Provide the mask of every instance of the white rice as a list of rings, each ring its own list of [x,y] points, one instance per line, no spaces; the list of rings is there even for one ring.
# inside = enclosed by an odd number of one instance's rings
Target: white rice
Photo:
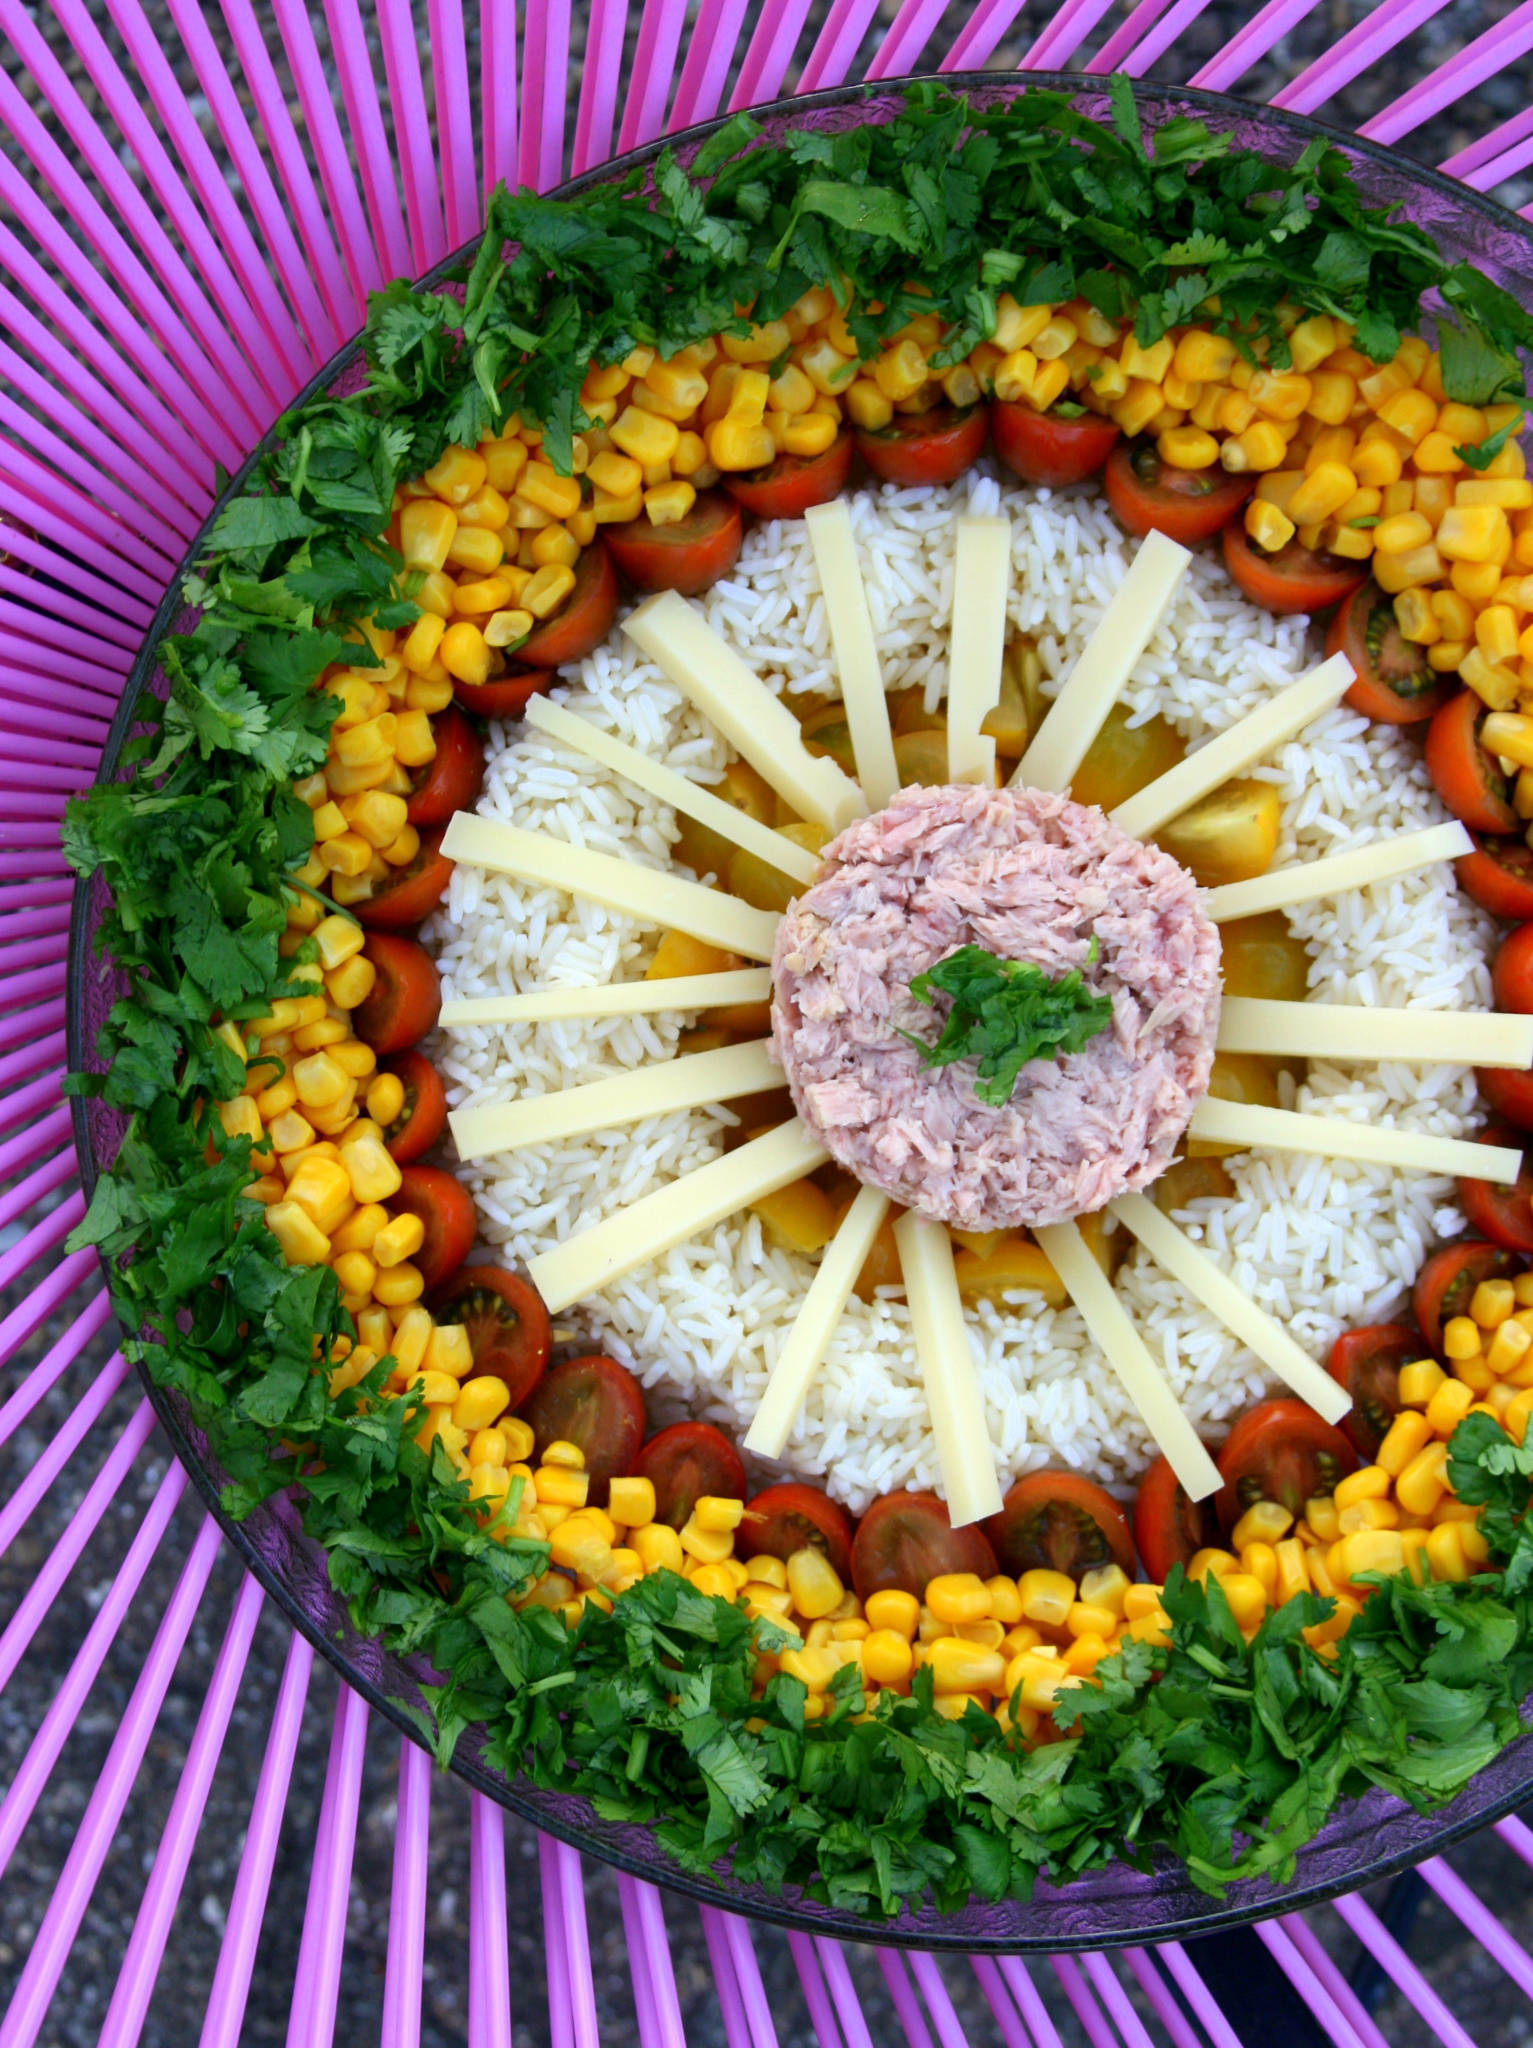
[[[933,706],[944,694],[956,513],[1004,510],[1013,524],[1012,625],[1035,637],[1052,689],[1077,657],[1134,551],[1096,495],[1004,487],[980,470],[946,491],[866,489],[850,501],[887,687],[923,684]],[[1451,1181],[1308,1158],[1244,1154],[1227,1162],[1235,1196],[1197,1203],[1180,1218],[1246,1290],[1320,1358],[1344,1325],[1391,1315],[1432,1242],[1464,1228]],[[814,1270],[812,1261],[764,1245],[759,1221],[745,1214],[584,1302],[571,1320],[641,1374],[656,1418],[696,1414],[743,1434]],[[974,1308],[968,1320],[993,1446],[1006,1477],[1055,1461],[1113,1483],[1134,1477],[1154,1451],[1143,1425],[1072,1308],[1055,1313],[1020,1295]],[[789,1440],[787,1467],[826,1485],[855,1512],[882,1490],[937,1485],[938,1467],[904,1302],[896,1288],[870,1305],[852,1299]],[[1487,1007],[1489,924],[1443,868],[1303,909],[1291,921],[1311,946],[1313,998],[1388,1006]],[[582,1140],[488,1158],[466,1169],[487,1243],[517,1265],[717,1154],[734,1115],[724,1107],[654,1117]],[[659,933],[572,897],[460,866],[433,930],[447,992],[457,997],[641,976]],[[1193,742],[1222,728],[1311,665],[1305,621],[1273,618],[1241,600],[1213,555],[1199,556],[1131,680],[1126,698],[1138,714],[1163,713]],[[1283,793],[1282,866],[1442,819],[1414,740],[1339,709],[1259,771]],[[494,727],[482,812],[642,864],[665,867],[676,830],[672,811],[535,733]],[[711,622],[775,691],[836,693],[823,600],[803,522],[756,527],[734,574],[701,601]],[[455,1032],[437,1048],[455,1106],[545,1091],[670,1056],[689,1019],[674,1013],[649,1018]],[[1254,1358],[1138,1250],[1119,1271],[1118,1290],[1195,1425],[1219,1423],[1268,1387]],[[717,780],[728,751],[618,631],[562,695],[571,708],[700,781]],[[1456,1137],[1477,1123],[1473,1074],[1458,1067],[1313,1065],[1291,1106]]]

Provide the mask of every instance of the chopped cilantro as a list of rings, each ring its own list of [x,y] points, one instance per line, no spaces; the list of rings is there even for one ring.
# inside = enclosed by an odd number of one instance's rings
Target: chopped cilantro
[[[1009,1102],[1022,1067],[1042,1054],[1075,1054],[1111,1020],[1112,999],[1087,990],[1079,967],[1052,981],[1037,964],[1004,960],[978,946],[966,945],[911,981],[910,993],[923,1003],[934,1004],[934,991],[951,997],[951,1006],[937,1042],[929,1044],[904,1030],[900,1034],[923,1051],[922,1067],[940,1067],[968,1057],[978,1060],[975,1093],[987,1104],[998,1107]],[[1087,965],[1097,959],[1098,943],[1094,934],[1088,948]]]

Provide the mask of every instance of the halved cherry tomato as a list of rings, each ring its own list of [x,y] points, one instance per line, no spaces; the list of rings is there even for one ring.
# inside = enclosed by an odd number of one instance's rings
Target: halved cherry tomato
[[[1131,1575],[1134,1549],[1128,1518],[1120,1505],[1102,1488],[1072,1472],[1044,1470],[1023,1476],[1006,1493],[1000,1512],[986,1522],[985,1529],[1002,1571],[1016,1578],[1032,1568],[1057,1570],[1075,1578],[1114,1562]]]
[[[510,719],[521,718],[532,695],[547,692],[556,680],[553,671],[546,669],[511,670],[481,685],[469,685],[459,682],[454,685],[455,700],[462,709],[473,717]]]
[[[909,487],[952,483],[977,461],[985,445],[990,417],[982,404],[960,409],[945,403],[919,414],[897,415],[882,430],[858,429],[855,436],[857,451],[874,476],[898,486]]]
[[[564,604],[555,615],[539,627],[514,651],[516,660],[526,666],[551,669],[577,661],[593,650],[608,635],[615,617],[619,596],[618,580],[612,557],[600,535],[582,549],[576,567],[576,582]]]
[[[971,1572],[986,1580],[997,1573],[995,1554],[987,1537],[977,1524],[953,1530],[945,1503],[933,1494],[900,1491],[882,1497],[871,1505],[859,1522],[852,1548],[851,1573],[857,1596],[864,1601],[874,1592],[887,1589],[906,1590],[922,1600],[929,1580],[942,1574]]]
[[[1314,613],[1343,601],[1368,577],[1365,565],[1302,546],[1295,538],[1270,555],[1254,547],[1246,533],[1243,518],[1237,517],[1224,526],[1222,541],[1225,564],[1233,580],[1251,601],[1273,614]]]
[[[411,1261],[421,1273],[427,1293],[441,1287],[458,1271],[472,1248],[477,1229],[472,1198],[452,1173],[428,1166],[408,1165],[402,1168],[402,1187],[388,1199],[391,1209],[418,1215],[425,1229],[424,1244]]]
[[[398,1054],[418,1041],[436,1024],[441,1004],[440,979],[432,957],[414,940],[389,932],[369,932],[362,951],[376,971],[372,990],[351,1015],[354,1033],[382,1057]]]
[[[1351,1395],[1353,1406],[1339,1424],[1363,1459],[1372,1462],[1399,1409],[1398,1377],[1401,1367],[1425,1355],[1423,1340],[1414,1328],[1396,1323],[1345,1331],[1334,1343],[1328,1361],[1328,1372]]]
[[[743,1462],[732,1441],[713,1425],[688,1420],[662,1429],[643,1446],[632,1468],[636,1475],[649,1478],[656,1493],[656,1519],[679,1529],[687,1522],[698,1499],[705,1496],[745,1500],[746,1482]]]
[[[390,869],[387,878],[376,886],[373,896],[354,905],[356,918],[369,930],[395,930],[420,924],[436,907],[446,892],[453,864],[439,849],[443,830],[434,828],[422,833],[416,857],[405,866]]]
[[[1431,1352],[1441,1355],[1443,1326],[1456,1316],[1467,1314],[1476,1287],[1484,1279],[1516,1276],[1527,1262],[1507,1249],[1481,1241],[1462,1241],[1446,1246],[1428,1258],[1417,1276],[1413,1291],[1413,1308],[1425,1342]]]
[[[1060,488],[1082,481],[1101,471],[1119,439],[1120,430],[1114,422],[1087,413],[1073,419],[1054,413],[1038,413],[1026,404],[995,400],[990,405],[989,422],[998,456],[1017,475],[1030,484]]]
[[[469,1333],[475,1375],[502,1378],[510,1393],[509,1407],[515,1409],[528,1399],[544,1374],[552,1344],[548,1312],[531,1282],[496,1265],[461,1266],[432,1307],[438,1323],[463,1325]]]
[[[848,482],[854,448],[852,434],[842,429],[828,449],[813,457],[780,453],[771,464],[758,471],[727,475],[722,481],[725,489],[743,509],[762,519],[802,517],[808,508],[837,498]]]
[[[1479,1092],[1493,1112],[1506,1122],[1523,1131],[1533,1131],[1533,1070],[1477,1068],[1475,1072]]]
[[[1493,1245],[1524,1254],[1533,1254],[1533,1157],[1525,1150],[1517,1181],[1511,1187],[1479,1178],[1461,1177],[1458,1182],[1460,1201],[1471,1229]],[[1518,1147],[1519,1134],[1508,1127],[1491,1123],[1477,1137],[1482,1144]]]
[[[1215,1512],[1227,1536],[1247,1509],[1260,1500],[1276,1501],[1298,1518],[1311,1496],[1332,1494],[1339,1480],[1358,1468],[1358,1457],[1349,1439],[1299,1399],[1283,1398],[1261,1402],[1236,1421],[1216,1460],[1224,1485],[1214,1499]]]
[[[715,488],[700,491],[684,519],[658,526],[644,516],[604,528],[613,561],[629,583],[646,593],[672,589],[687,597],[700,594],[730,570],[738,557],[743,540],[741,508],[727,492]]]
[[[404,1103],[398,1116],[383,1131],[384,1144],[397,1163],[402,1166],[416,1161],[437,1141],[446,1125],[447,1107],[444,1085],[431,1062],[418,1050],[406,1050],[388,1062],[385,1069],[399,1079],[404,1089]]]
[[[1332,619],[1326,639],[1326,654],[1346,653],[1357,677],[1345,694],[1347,704],[1378,722],[1410,724],[1432,718],[1454,692],[1453,679],[1437,674],[1426,661],[1424,649],[1405,639],[1396,622],[1392,600],[1366,572]]]
[[[850,1575],[854,1523],[845,1509],[819,1489],[795,1482],[768,1487],[747,1502],[744,1520],[736,1532],[736,1550],[743,1557],[771,1555],[786,1560],[796,1551],[811,1547],[824,1553],[844,1584]]]
[[[407,822],[418,827],[445,825],[455,812],[469,808],[479,792],[484,772],[484,750],[477,734],[459,709],[449,707],[432,721],[437,750],[434,758],[415,772],[414,785],[407,806]]]
[[[1105,467],[1105,487],[1110,506],[1129,532],[1142,536],[1154,529],[1189,547],[1216,534],[1244,503],[1256,484],[1254,475],[1233,475],[1216,466],[1202,470],[1184,470],[1162,463],[1153,441],[1143,439],[1114,446]]]
[[[1455,860],[1456,879],[1471,899],[1495,916],[1516,921],[1533,920],[1533,851],[1523,838],[1499,838],[1477,833],[1475,850]]]
[[[1426,734],[1425,761],[1433,783],[1449,810],[1474,831],[1492,834],[1515,834],[1521,823],[1513,807],[1511,783],[1491,754],[1480,744],[1479,735],[1487,710],[1475,693],[1464,690],[1437,709]]]
[[[1503,940],[1492,962],[1492,984],[1494,1001],[1501,1010],[1524,1014],[1533,1013],[1533,922],[1521,925]]]
[[[1210,1501],[1193,1502],[1181,1487],[1168,1460],[1162,1455],[1148,1468],[1137,1490],[1133,1513],[1134,1540],[1142,1566],[1152,1581],[1163,1585],[1174,1564],[1186,1566],[1198,1550],[1216,1543],[1218,1532]]]
[[[584,1453],[591,1505],[606,1507],[611,1478],[631,1473],[644,1441],[646,1418],[642,1392],[634,1375],[609,1356],[591,1355],[561,1361],[543,1376],[520,1412],[535,1432],[534,1456],[540,1458],[547,1445],[560,1441],[573,1443]]]

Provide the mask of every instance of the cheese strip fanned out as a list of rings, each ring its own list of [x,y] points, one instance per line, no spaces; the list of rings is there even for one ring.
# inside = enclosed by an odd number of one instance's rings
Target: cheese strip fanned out
[[[686,1012],[769,1000],[772,994],[770,969],[754,968],[590,986],[555,986],[508,996],[467,997],[444,1001],[437,1023],[445,1029],[517,1023],[561,1022],[677,1011]]]
[[[1133,837],[1146,838],[1205,795],[1288,742],[1320,716],[1334,708],[1354,679],[1354,669],[1344,654],[1337,654],[1225,730],[1112,811],[1112,822]]]
[[[707,623],[700,612],[675,592],[663,592],[641,603],[622,623],[625,632],[801,817],[837,831],[867,810],[862,793],[830,758],[810,755],[797,719]]]
[[[673,927],[719,948],[764,961],[771,959],[778,918],[700,883],[461,811],[448,823],[441,850],[452,860],[509,874],[529,883],[564,890],[633,917],[645,925]]]
[[[1217,1468],[1189,1422],[1074,1221],[1035,1229],[1034,1236],[1082,1315],[1088,1330],[1122,1383],[1162,1453],[1167,1457],[1183,1490],[1194,1501],[1218,1491],[1221,1481]]]
[[[1099,623],[1044,718],[1012,778],[1012,787],[1029,786],[1056,792],[1066,791],[1107,715],[1171,603],[1192,558],[1188,549],[1154,530],[1146,536]]]
[[[816,856],[674,770],[651,760],[641,752],[541,696],[533,696],[523,714],[525,722],[602,765],[769,863],[798,883],[809,883],[821,865]]]
[[[951,1241],[946,1227],[907,1211],[894,1226],[919,1362],[922,1372],[950,1520],[954,1528],[974,1523],[1001,1510],[1001,1492],[955,1274]]]
[[[956,521],[956,554],[947,702],[948,772],[951,783],[990,785],[994,781],[995,740],[980,729],[999,701],[1006,630],[1006,604],[1011,565],[1011,527],[1007,518],[966,516]]]
[[[650,1117],[761,1092],[781,1084],[781,1071],[771,1056],[770,1041],[725,1046],[654,1063],[584,1085],[453,1111],[448,1120],[460,1157],[466,1161],[493,1153],[559,1141]]]
[[[552,1314],[558,1314],[583,1297],[596,1292],[690,1238],[708,1230],[756,1200],[817,1170],[830,1156],[799,1120],[795,1119],[663,1186],[529,1263],[529,1276]]]
[[[1254,1303],[1216,1263],[1142,1193],[1128,1193],[1111,1202],[1111,1210],[1147,1249],[1156,1263],[1177,1280],[1243,1344],[1328,1422],[1335,1423],[1353,1406],[1350,1397],[1337,1381],[1302,1349],[1279,1322]]]
[[[808,508],[805,518],[820,577],[858,776],[866,800],[873,810],[884,809],[900,786],[883,680],[848,508],[843,498]]]
[[[854,1285],[890,1206],[889,1198],[873,1186],[863,1186],[822,1255],[820,1265],[784,1343],[744,1442],[744,1449],[763,1457],[780,1459],[794,1419],[828,1347]]]
[[[1208,890],[1203,907],[1214,922],[1227,922],[1379,884],[1473,851],[1474,841],[1464,825],[1452,822],[1409,833],[1385,836],[1367,846]]]
[[[1520,1150],[1382,1127],[1337,1116],[1302,1114],[1264,1106],[1232,1102],[1208,1096],[1197,1106],[1188,1128],[1195,1139],[1243,1147],[1293,1151],[1449,1177],[1476,1177],[1512,1186],[1519,1176],[1522,1157]]]
[[[1228,996],[1223,1001],[1216,1043],[1219,1051],[1350,1061],[1446,1062],[1455,1064],[1526,1068],[1533,1064],[1533,1016],[1326,1004]]]

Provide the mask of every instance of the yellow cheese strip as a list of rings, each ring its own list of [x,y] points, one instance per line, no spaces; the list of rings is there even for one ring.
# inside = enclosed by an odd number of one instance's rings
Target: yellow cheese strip
[[[1384,1165],[1404,1170],[1453,1177],[1476,1177],[1511,1185],[1518,1179],[1522,1156],[1520,1150],[1382,1127],[1344,1117],[1295,1113],[1265,1106],[1232,1102],[1209,1096],[1195,1110],[1188,1129],[1192,1138],[1247,1148],[1269,1148]]]
[[[1336,654],[1226,730],[1113,810],[1111,820],[1132,837],[1146,838],[1212,790],[1277,750],[1336,704],[1354,679],[1354,669],[1344,654]]]
[[[526,882],[564,890],[633,917],[646,926],[675,928],[720,948],[764,961],[771,958],[779,918],[701,883],[461,811],[450,820],[441,849],[452,860],[510,874]]]
[[[1302,1348],[1277,1320],[1251,1301],[1242,1290],[1188,1235],[1141,1193],[1129,1193],[1109,1205],[1116,1216],[1148,1250],[1152,1258],[1231,1331],[1233,1335],[1327,1421],[1334,1424],[1352,1407],[1351,1399],[1338,1382]]]
[[[839,498],[808,509],[805,518],[820,578],[859,780],[869,806],[875,811],[885,807],[900,786],[884,685],[848,508]]]
[[[1029,786],[1056,792],[1066,791],[1097,733],[1173,599],[1192,557],[1186,548],[1154,530],[1146,536],[1096,628],[1040,725],[1012,778],[1012,786]]]
[[[518,994],[450,999],[443,1002],[438,1022],[443,1029],[503,1024],[570,1021],[675,1011],[686,1012],[771,999],[771,972],[765,968],[746,969],[591,986],[554,986]]]
[[[858,1276],[890,1206],[889,1198],[873,1186],[863,1186],[821,1257],[820,1265],[780,1352],[743,1444],[745,1449],[765,1458],[780,1459],[795,1417],[827,1349]]]
[[[811,882],[820,865],[818,857],[671,768],[653,761],[636,749],[542,696],[533,696],[523,714],[525,722],[606,767],[762,859],[802,885]]]
[[[953,783],[993,784],[996,751],[994,738],[981,732],[982,723],[999,702],[1006,629],[1006,606],[1011,567],[1011,526],[1004,517],[961,516],[956,522],[956,556],[947,701],[949,777]]]
[[[757,1199],[817,1170],[830,1156],[800,1121],[795,1119],[665,1185],[530,1262],[529,1275],[551,1313],[555,1315],[692,1237],[708,1230]]]
[[[1455,821],[1409,833],[1388,835],[1364,847],[1208,890],[1203,905],[1214,922],[1225,922],[1365,888],[1471,852],[1475,843],[1467,829]]]
[[[1001,1492],[955,1274],[951,1240],[946,1227],[907,1211],[894,1226],[913,1329],[936,1445],[943,1490],[953,1527],[969,1525],[1000,1511]]]
[[[659,1061],[580,1086],[452,1111],[448,1120],[460,1157],[466,1161],[489,1154],[562,1140],[657,1115],[719,1102],[781,1086],[782,1072],[771,1056],[770,1040],[758,1040]]]
[[[1533,1016],[1375,1007],[1356,1004],[1330,1004],[1226,996],[1222,1005],[1217,1041],[1219,1051],[1350,1061],[1392,1060],[1526,1068],[1533,1065]]]
[[[1183,1489],[1192,1500],[1202,1499],[1218,1490],[1222,1481],[1210,1455],[1199,1439],[1074,1221],[1036,1228],[1033,1234],[1080,1312],[1088,1330],[1123,1385],[1162,1453],[1167,1457]]]
[[[634,609],[622,623],[622,629],[802,817],[838,830],[867,811],[866,801],[857,785],[830,759],[809,754],[797,719],[707,623],[700,612],[675,592],[661,592]]]

